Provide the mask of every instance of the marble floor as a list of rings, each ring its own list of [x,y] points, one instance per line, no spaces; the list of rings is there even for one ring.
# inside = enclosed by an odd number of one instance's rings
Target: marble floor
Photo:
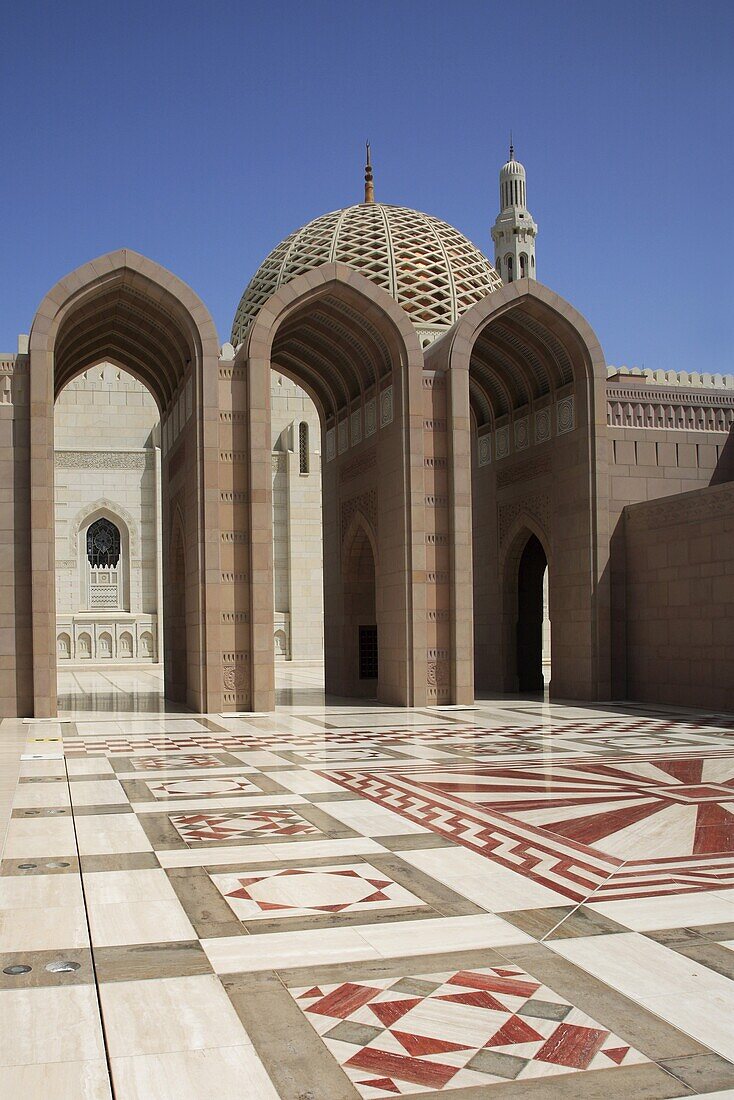
[[[57,721],[2,721],[0,732],[0,1095],[61,1100],[381,1100],[395,1096],[466,1099],[734,1096],[734,716],[615,705],[586,707],[510,697],[480,701],[476,707],[411,710],[324,699],[319,668],[280,668],[278,707],[272,714],[238,718],[167,710],[157,672],[64,673],[60,691],[67,710]]]

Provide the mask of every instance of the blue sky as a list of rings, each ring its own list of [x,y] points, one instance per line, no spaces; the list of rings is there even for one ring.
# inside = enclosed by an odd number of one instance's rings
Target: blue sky
[[[361,200],[364,138],[372,142],[378,200],[424,209],[453,223],[492,256],[489,230],[497,211],[497,170],[506,156],[508,131],[513,128],[517,153],[528,169],[528,205],[539,227],[538,277],[578,307],[597,331],[609,363],[734,373],[734,143],[734,3],[666,0],[494,3],[463,0],[273,1],[127,0],[126,4],[26,1],[3,7],[0,209],[0,350],[12,351],[46,291],[67,271],[111,248],[128,247],[143,252],[188,281],[210,307],[223,342],[242,291],[262,258],[291,230],[323,212]]]

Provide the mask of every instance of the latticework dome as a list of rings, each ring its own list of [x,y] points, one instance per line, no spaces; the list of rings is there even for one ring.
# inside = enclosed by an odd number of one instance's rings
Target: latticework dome
[[[325,263],[338,261],[350,265],[390,293],[406,311],[415,326],[425,338],[433,337],[450,326],[471,306],[503,284],[486,257],[458,230],[438,218],[407,208],[367,202],[321,216],[290,235],[266,258],[245,290],[236,314],[232,331],[232,344],[239,345],[264,302],[280,287],[305,272]]]

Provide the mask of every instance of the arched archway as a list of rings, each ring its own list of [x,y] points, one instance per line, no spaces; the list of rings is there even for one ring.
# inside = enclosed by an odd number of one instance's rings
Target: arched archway
[[[422,424],[411,419],[411,411],[420,409],[422,353],[417,335],[405,312],[388,293],[343,263],[325,264],[281,287],[264,305],[237,352],[234,368],[247,376],[252,532],[272,531],[269,400],[271,368],[297,382],[313,398],[321,418],[325,597],[326,692],[342,696],[363,692],[354,678],[353,662],[341,646],[347,598],[342,570],[345,540],[353,515],[362,512],[373,532],[380,577],[376,586],[390,592],[391,619],[380,641],[379,699],[404,706],[426,702],[425,651],[425,621],[414,603],[412,552],[415,544],[423,539],[418,503],[423,504],[422,472],[415,467],[423,451]],[[252,612],[254,706],[265,710],[273,700],[272,550],[253,537],[250,552],[253,589],[261,593]]]
[[[358,512],[353,516],[344,539],[340,586],[342,598],[340,621],[341,646],[345,695],[358,697],[377,697],[379,690],[380,601],[378,594],[377,541],[370,524],[362,513]]]
[[[448,374],[453,402],[452,499],[454,530],[471,530],[471,550],[456,545],[454,585],[469,584],[473,592],[473,632],[470,617],[454,618],[454,644],[457,650],[474,651],[474,680],[477,691],[516,690],[516,679],[507,672],[516,662],[514,638],[498,627],[503,617],[502,566],[521,515],[548,533],[547,552],[554,562],[555,589],[553,694],[573,698],[607,698],[609,691],[608,561],[606,413],[606,371],[602,351],[588,323],[565,301],[533,279],[517,279],[471,308],[427,355],[427,366]]]
[[[543,629],[544,579],[549,564],[542,544],[536,535],[530,533],[527,538],[520,554],[515,578],[516,604],[515,641],[515,674],[517,681],[517,690],[521,693],[541,693],[544,688],[543,661]]]
[[[186,621],[188,664],[184,695],[187,704],[200,710],[213,709],[222,701],[210,674],[210,662],[220,666],[220,654],[211,657],[206,635],[213,640],[218,621],[212,614],[203,587],[208,565],[217,568],[217,549],[206,542],[205,530],[217,530],[216,501],[204,492],[207,462],[216,463],[216,378],[218,354],[216,331],[206,308],[192,290],[169,272],[135,252],[122,250],[98,258],[64,277],[46,296],[35,315],[29,339],[30,413],[30,563],[33,618],[32,660],[18,672],[32,689],[33,713],[38,717],[56,714],[56,646],[54,616],[54,501],[53,423],[54,401],[63,388],[86,368],[104,362],[116,364],[142,382],[154,397],[160,411],[163,445],[162,467],[164,543],[169,544],[173,509],[181,510],[186,549],[187,586],[197,609]],[[164,569],[164,604],[168,580]]]

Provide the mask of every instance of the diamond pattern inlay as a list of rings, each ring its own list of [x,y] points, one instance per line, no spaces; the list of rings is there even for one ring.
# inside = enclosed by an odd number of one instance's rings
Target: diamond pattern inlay
[[[364,1100],[392,1095],[404,1095],[476,1086],[647,1062],[645,1057],[563,998],[516,966],[373,979],[291,989],[290,993]]]

